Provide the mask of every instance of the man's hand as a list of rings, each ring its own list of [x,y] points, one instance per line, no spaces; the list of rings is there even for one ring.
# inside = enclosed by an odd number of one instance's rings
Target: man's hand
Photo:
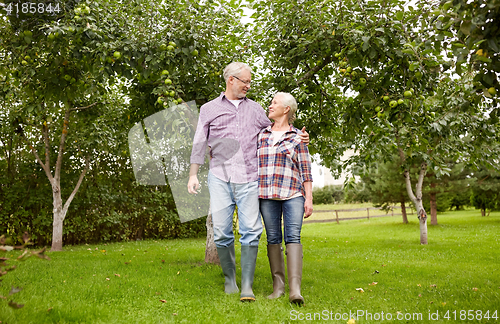
[[[189,177],[188,186],[188,192],[191,194],[198,194],[198,189],[199,191],[200,185],[197,176],[198,175],[192,175]]]
[[[300,140],[307,145],[308,145],[310,141],[309,140],[309,135],[305,130],[305,125],[301,130],[302,133],[304,133],[298,136],[302,139]]]
[[[197,164],[191,164],[190,167],[189,177],[188,184],[188,192],[192,194],[197,194],[200,187],[199,180],[198,182],[197,174],[199,169],[199,165]]]
[[[312,215],[313,211],[313,205],[312,198],[310,199],[306,199],[304,205],[304,211],[305,213],[304,218],[307,218]]]

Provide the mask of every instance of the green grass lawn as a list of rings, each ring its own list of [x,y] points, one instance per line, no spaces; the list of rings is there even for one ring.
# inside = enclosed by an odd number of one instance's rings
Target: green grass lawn
[[[0,300],[0,322],[5,323],[287,323],[315,317],[333,323],[346,323],[348,313],[361,315],[355,323],[495,323],[500,321],[490,317],[495,314],[500,317],[500,213],[493,213],[488,217],[481,217],[479,211],[470,210],[459,212],[447,212],[438,216],[439,226],[429,226],[429,246],[419,245],[418,221],[410,215],[410,224],[403,225],[400,217],[388,217],[330,223],[305,224],[303,228],[304,266],[302,293],[307,303],[302,307],[290,305],[286,296],[274,301],[265,298],[273,290],[266,253],[264,235],[261,242],[253,288],[258,300],[254,303],[241,303],[238,295],[225,295],[223,291],[223,276],[219,267],[203,264],[205,239],[149,241],[82,246],[66,246],[65,252],[49,253],[50,261],[31,258],[4,277],[0,287],[0,295],[7,296],[11,286],[20,286],[24,289],[10,298],[26,306],[16,311],[7,306],[8,300]],[[469,310],[482,312],[482,317],[488,310],[489,320],[467,320]],[[429,314],[437,313],[439,320],[429,320]],[[385,319],[389,313],[393,321],[381,320],[382,312]],[[240,249],[237,245],[237,262]]]

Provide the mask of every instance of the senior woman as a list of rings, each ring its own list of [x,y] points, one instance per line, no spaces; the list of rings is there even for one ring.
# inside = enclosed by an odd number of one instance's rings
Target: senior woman
[[[282,296],[285,290],[285,268],[282,247],[282,216],[284,225],[284,238],[286,247],[288,280],[290,292],[289,297],[290,302],[301,304],[305,302],[301,294],[302,264],[302,247],[300,239],[302,223],[302,219],[310,216],[313,210],[312,197],[312,181],[310,157],[306,144],[302,143],[299,136],[302,132],[290,124],[294,121],[297,104],[293,96],[288,93],[278,92],[274,97],[269,108],[268,118],[275,122],[261,131],[258,137],[258,152],[259,162],[258,175],[260,211],[264,221],[267,237],[267,252],[273,280],[273,292],[268,298],[273,299]]]

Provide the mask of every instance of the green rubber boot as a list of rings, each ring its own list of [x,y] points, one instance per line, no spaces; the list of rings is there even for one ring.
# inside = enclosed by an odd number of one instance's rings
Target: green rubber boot
[[[255,301],[255,296],[252,289],[253,284],[256,261],[258,250],[258,246],[241,245],[241,267],[242,271],[241,276],[241,288],[240,301]]]
[[[224,286],[226,294],[231,294],[239,292],[238,287],[236,283],[235,260],[235,255],[234,244],[227,247],[217,247],[217,250],[222,270],[225,278],[225,282]]]

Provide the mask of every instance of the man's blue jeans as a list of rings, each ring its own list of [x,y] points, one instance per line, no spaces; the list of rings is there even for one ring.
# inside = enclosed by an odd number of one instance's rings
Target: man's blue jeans
[[[285,244],[294,243],[300,244],[300,237],[304,211],[304,204],[305,200],[303,196],[285,200],[259,199],[260,205],[260,211],[264,220],[264,224],[266,229],[267,240],[268,244],[282,244],[282,232],[281,227],[282,217],[283,215],[284,229],[284,234]]]
[[[235,206],[238,206],[238,212],[239,232],[241,236],[240,241],[241,245],[247,245],[258,246],[259,240],[263,230],[262,224],[259,213],[258,181],[240,184],[236,183],[226,182],[216,177],[209,171],[208,178],[208,183],[214,232],[214,239],[216,247],[227,247],[234,243],[233,222],[233,217]]]

